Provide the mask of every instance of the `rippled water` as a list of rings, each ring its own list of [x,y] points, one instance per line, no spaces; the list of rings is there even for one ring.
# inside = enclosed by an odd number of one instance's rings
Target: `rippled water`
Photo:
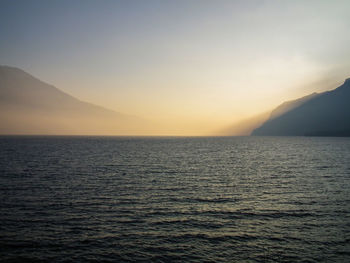
[[[0,258],[2,262],[21,261],[77,262],[96,261],[120,261],[169,262],[174,261],[217,262],[221,261],[238,262],[350,262],[350,138],[237,137],[227,138],[138,138],[104,137],[0,137]]]

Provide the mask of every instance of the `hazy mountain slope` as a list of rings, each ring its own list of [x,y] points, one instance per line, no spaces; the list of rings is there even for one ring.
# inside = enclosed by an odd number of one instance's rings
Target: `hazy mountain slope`
[[[270,114],[270,112],[266,112],[261,114],[244,119],[234,123],[231,125],[223,128],[219,130],[215,133],[215,135],[224,136],[246,136],[251,134],[253,130],[260,126],[269,118]]]
[[[289,101],[283,103],[272,111],[270,115],[269,120],[275,119],[276,118],[298,107],[307,101],[315,97],[321,95],[318,93],[313,93],[311,94],[298,99]]]
[[[92,104],[81,101],[65,93],[54,87],[39,80],[20,69],[6,66],[0,66],[0,134],[117,134],[147,134],[150,128],[150,124],[143,120],[135,117],[121,114]]]
[[[291,136],[316,135],[343,136],[350,136],[350,79],[347,79],[343,85],[332,91],[325,92],[309,100],[297,107],[273,119],[270,119],[257,129],[253,131],[252,135]]]
[[[294,100],[285,102],[276,108],[271,112],[267,112],[245,119],[235,123],[225,128],[218,131],[218,135],[227,136],[242,136],[251,135],[253,131],[262,125],[267,121],[276,118],[297,107],[309,100],[315,97],[321,95],[317,93],[314,93],[307,96]]]

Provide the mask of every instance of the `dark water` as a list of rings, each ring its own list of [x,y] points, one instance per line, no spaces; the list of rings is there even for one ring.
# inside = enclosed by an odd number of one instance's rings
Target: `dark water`
[[[0,137],[0,259],[4,262],[18,261],[79,262],[96,261],[195,262],[350,262],[350,138],[274,138],[270,137],[214,138],[144,138],[82,137]]]

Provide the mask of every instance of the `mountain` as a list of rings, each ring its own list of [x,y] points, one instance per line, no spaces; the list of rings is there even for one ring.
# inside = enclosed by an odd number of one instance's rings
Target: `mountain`
[[[217,134],[223,136],[244,136],[251,135],[253,131],[261,126],[268,120],[272,120],[297,107],[309,100],[315,97],[321,95],[317,93],[314,93],[307,96],[298,99],[285,102],[272,111],[265,112],[237,122],[233,124],[218,131]]]
[[[272,111],[268,120],[270,120],[269,121],[278,117],[298,107],[303,104],[307,101],[315,97],[321,95],[318,93],[313,93],[311,94],[298,99],[285,102],[280,105]]]
[[[280,113],[280,109],[277,108],[271,116],[269,120],[265,122],[262,126],[254,130],[252,135],[277,136],[350,136],[350,79],[346,79],[344,84],[334,90],[329,91],[319,94],[312,94],[306,97],[301,98],[297,106],[292,108],[281,114],[276,115],[276,111]]]
[[[147,122],[139,118],[115,112],[93,104],[81,101],[49,84],[43,82],[20,69],[6,66],[0,66],[0,134],[57,134],[102,135],[147,134],[147,130],[152,126]]]
[[[247,136],[251,134],[253,130],[259,127],[269,118],[270,114],[270,112],[265,112],[239,121],[220,129],[215,132],[215,135],[224,136]]]

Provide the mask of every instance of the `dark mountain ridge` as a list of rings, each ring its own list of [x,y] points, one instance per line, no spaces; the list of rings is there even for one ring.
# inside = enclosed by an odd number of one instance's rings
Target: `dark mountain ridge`
[[[301,98],[285,102],[280,105],[271,112],[269,119],[270,120],[274,119],[296,108],[303,104],[307,101],[311,99],[320,95],[320,93],[316,93],[316,92],[309,95],[302,97]]]
[[[346,79],[343,85],[333,90],[325,92],[308,100],[296,107],[275,118],[268,120],[260,127],[253,131],[252,135],[277,136],[350,136],[350,79]]]

